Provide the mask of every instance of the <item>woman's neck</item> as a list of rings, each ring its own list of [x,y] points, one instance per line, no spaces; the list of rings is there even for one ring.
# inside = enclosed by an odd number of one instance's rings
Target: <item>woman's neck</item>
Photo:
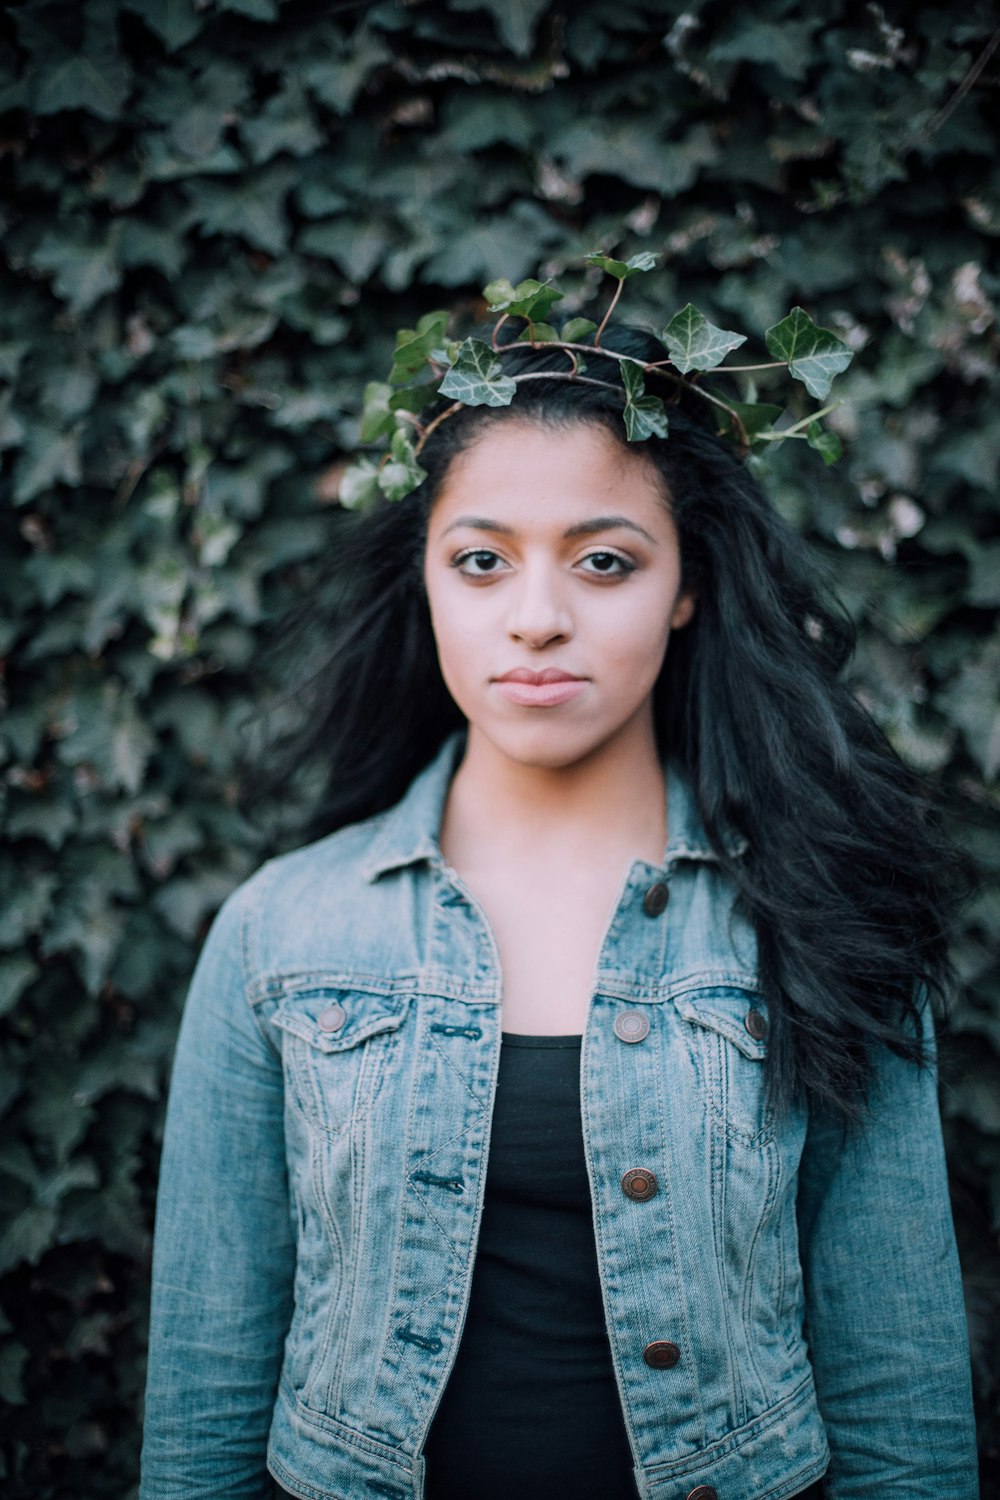
[[[530,858],[535,864],[554,864],[582,859],[620,862],[638,858],[659,864],[667,841],[664,776],[651,725],[639,724],[633,733],[620,735],[584,759],[566,766],[548,767],[514,760],[470,726],[465,755],[452,781],[442,822],[441,843],[445,856],[459,871],[472,871],[496,859]]]

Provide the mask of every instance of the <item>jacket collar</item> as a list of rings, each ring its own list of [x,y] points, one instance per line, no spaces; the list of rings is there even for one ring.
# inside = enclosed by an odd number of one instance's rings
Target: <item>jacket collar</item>
[[[390,871],[424,861],[440,861],[439,832],[449,785],[465,748],[465,731],[458,731],[447,739],[430,763],[415,778],[401,800],[383,816],[361,870],[370,882]],[[672,759],[666,766],[668,810],[668,843],[663,862],[667,867],[680,860],[717,861],[717,856],[706,837],[688,779]],[[734,857],[744,853],[747,840],[732,835],[726,839],[727,852]]]

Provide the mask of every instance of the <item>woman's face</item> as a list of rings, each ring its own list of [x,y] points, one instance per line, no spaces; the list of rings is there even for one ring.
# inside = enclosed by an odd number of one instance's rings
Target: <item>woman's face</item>
[[[425,561],[425,582],[442,675],[473,736],[483,736],[505,756],[519,763],[555,768],[575,764],[622,736],[653,735],[651,696],[672,631],[690,620],[695,601],[682,589],[678,538],[658,473],[647,458],[619,443],[600,425],[579,423],[563,430],[507,418],[452,461],[430,515]]]

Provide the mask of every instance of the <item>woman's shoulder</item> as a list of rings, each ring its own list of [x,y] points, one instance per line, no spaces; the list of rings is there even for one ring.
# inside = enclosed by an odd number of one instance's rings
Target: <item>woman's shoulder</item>
[[[347,826],[306,845],[271,858],[229,895],[216,922],[239,932],[239,943],[249,981],[267,984],[284,975],[313,971],[350,976],[405,963],[410,955],[392,952],[394,947],[403,948],[403,926],[394,910],[400,899],[396,883],[380,881],[372,864],[387,813]]]

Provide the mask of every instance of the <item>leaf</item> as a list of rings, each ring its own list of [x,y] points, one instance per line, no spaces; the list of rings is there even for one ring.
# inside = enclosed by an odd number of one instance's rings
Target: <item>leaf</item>
[[[1000,541],[991,543],[977,544],[970,557],[970,571],[965,600],[972,605],[987,608],[1000,605]]]
[[[817,50],[812,40],[813,34],[823,23],[818,17],[797,21],[785,18],[773,21],[762,19],[751,9],[743,11],[734,8],[729,14],[735,25],[730,37],[712,42],[710,56],[715,62],[746,61],[775,68],[786,77],[797,81],[803,78]]]
[[[118,257],[119,228],[115,228],[101,241],[88,236],[79,240],[69,238],[64,230],[53,229],[46,232],[32,258],[35,269],[54,274],[54,290],[67,304],[74,314],[87,310],[104,295],[116,289],[121,283],[121,270]]]
[[[39,972],[37,966],[31,959],[21,956],[0,957],[0,1015],[4,1015],[12,1009]]]
[[[302,253],[329,258],[356,286],[365,283],[382,261],[391,242],[384,222],[352,215],[309,224],[298,236],[297,247]]]
[[[79,428],[75,426],[64,430],[56,430],[38,421],[29,428],[27,438],[18,459],[13,489],[14,505],[23,505],[56,485],[62,483],[75,488],[80,482],[82,477]]]
[[[608,256],[600,252],[589,253],[583,257],[586,264],[598,266],[609,274],[621,280],[626,279],[637,273],[649,271],[655,268],[658,256],[652,252],[645,251],[635,254],[625,262]]]
[[[491,312],[504,312],[512,316],[519,316],[531,320],[544,320],[555,303],[565,295],[549,281],[540,282],[532,278],[527,278],[514,287],[509,280],[502,279],[491,282],[483,291]]]
[[[572,343],[581,341],[589,334],[595,331],[598,325],[592,320],[583,317],[571,318],[564,324],[560,336],[563,341]]]
[[[245,171],[233,184],[201,176],[189,179],[184,186],[192,204],[191,220],[199,226],[202,235],[240,236],[253,247],[275,255],[284,251],[288,243],[289,227],[285,204],[286,197],[297,181],[297,168],[289,162],[278,161],[256,172]]]
[[[301,68],[301,79],[318,99],[341,115],[347,115],[373,72],[382,64],[392,61],[393,53],[382,38],[374,33],[363,23],[352,37],[349,54],[343,57],[323,55],[305,61]]]
[[[53,1207],[39,1204],[31,1204],[11,1219],[0,1236],[0,1273],[5,1272],[21,1262],[36,1263],[54,1241],[58,1217]]]
[[[417,488],[426,476],[426,472],[417,461],[412,440],[403,428],[396,428],[390,447],[391,460],[378,469],[378,487],[389,501],[398,501]]]
[[[338,499],[341,506],[351,510],[364,508],[374,502],[380,491],[378,480],[378,467],[370,458],[362,457],[347,467],[342,475],[339,486]]]
[[[58,57],[34,79],[33,109],[38,115],[50,115],[64,110],[81,109],[106,120],[117,120],[131,90],[132,75],[124,61],[116,52],[103,48]]]
[[[807,428],[807,441],[809,447],[820,453],[825,465],[829,466],[837,462],[842,453],[842,443],[840,437],[835,433],[823,427],[819,421],[812,421]]]
[[[389,382],[395,385],[404,384],[425,367],[432,357],[434,351],[446,338],[446,328],[449,315],[446,310],[435,310],[422,315],[415,329],[398,329]]]
[[[461,344],[457,358],[438,388],[441,395],[457,399],[470,406],[485,405],[492,407],[507,406],[512,402],[516,391],[516,383],[512,378],[503,375],[501,360],[487,344],[478,338],[470,337]]]
[[[372,443],[382,436],[392,431],[395,425],[395,420],[389,404],[392,393],[392,386],[385,382],[368,382],[365,387],[359,438],[362,443]]]
[[[833,379],[850,365],[854,354],[832,331],[819,327],[801,307],[795,307],[783,320],[769,328],[765,335],[765,346],[775,359],[787,362],[790,374],[802,382],[813,397],[823,400],[829,392]]]
[[[205,24],[203,15],[199,15],[191,0],[124,0],[125,7],[139,15],[142,19],[162,40],[168,51],[174,51],[182,47],[196,36]]]
[[[642,441],[654,435],[665,439],[668,435],[668,417],[662,400],[658,397],[644,394],[644,379],[642,369],[632,361],[626,360],[621,362],[621,371],[626,393],[626,402],[624,418],[628,441]]]
[[[784,407],[768,403],[744,403],[727,400],[726,405],[727,410],[715,409],[720,430],[738,442],[743,442],[745,433],[751,444],[759,434],[772,428],[775,421],[781,417]],[[738,418],[743,430],[733,418]]]
[[[452,0],[452,8],[459,11],[487,9],[493,17],[498,33],[505,44],[519,57],[528,57],[532,51],[537,21],[546,8],[549,0]]]
[[[678,371],[683,374],[693,370],[708,370],[717,367],[729,352],[745,343],[746,337],[731,331],[724,330],[709,322],[699,310],[689,303],[673,317],[661,336]]]

